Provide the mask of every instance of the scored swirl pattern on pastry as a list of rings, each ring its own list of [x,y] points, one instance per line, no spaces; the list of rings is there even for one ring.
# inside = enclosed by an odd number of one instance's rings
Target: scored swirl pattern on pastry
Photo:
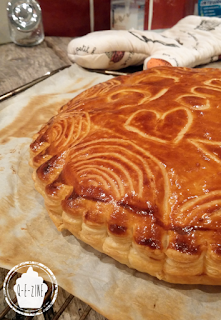
[[[60,109],[59,113],[48,122],[35,136],[31,146],[31,165],[35,169],[33,175],[36,189],[43,195],[47,209],[58,230],[67,229],[80,239],[128,266],[170,282],[185,283],[221,284],[221,139],[220,130],[221,108],[221,72],[214,69],[198,69],[159,67],[150,70],[112,79],[97,85],[83,92]]]

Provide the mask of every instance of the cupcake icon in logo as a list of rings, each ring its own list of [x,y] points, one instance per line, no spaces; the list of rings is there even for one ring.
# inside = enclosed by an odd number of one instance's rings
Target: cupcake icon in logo
[[[48,290],[48,286],[43,282],[43,278],[38,276],[38,273],[34,271],[32,267],[29,267],[26,273],[22,274],[22,276],[16,280],[16,284],[14,286],[14,290],[17,298],[18,304],[20,308],[29,309],[27,308],[34,309],[39,309],[42,307],[45,295],[45,294]]]
[[[58,291],[58,286],[57,281],[52,271],[48,267],[41,263],[32,261],[27,261],[19,264],[12,268],[7,274],[3,283],[3,291],[5,299],[10,308],[16,312],[25,316],[34,316],[39,315],[47,311],[54,303],[57,297]],[[14,294],[17,298],[15,300]]]

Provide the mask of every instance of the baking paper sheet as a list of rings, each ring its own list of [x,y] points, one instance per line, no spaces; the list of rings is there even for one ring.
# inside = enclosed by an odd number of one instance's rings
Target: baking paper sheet
[[[83,90],[100,82],[107,80],[112,77],[85,71],[74,64],[68,69],[62,71],[23,93],[0,104],[0,223],[0,267],[10,269],[21,262],[30,261],[36,261],[44,264],[52,270],[56,277],[59,285],[69,292],[87,303],[110,320],[194,320],[221,319],[221,287],[167,284],[146,274],[142,274],[119,263],[78,240],[68,232],[58,232],[48,215],[44,206],[43,198],[35,191],[32,179],[32,170],[29,166],[29,145],[33,134],[37,132],[41,125],[51,118],[61,106]]]

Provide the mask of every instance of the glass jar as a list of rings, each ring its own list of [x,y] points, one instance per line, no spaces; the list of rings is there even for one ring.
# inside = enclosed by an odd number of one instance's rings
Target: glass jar
[[[42,19],[41,9],[39,3],[35,0],[12,0],[8,2],[7,8],[7,12],[9,25],[10,37],[13,42],[18,45],[23,46],[33,46],[41,43],[44,39],[44,32],[43,28]]]

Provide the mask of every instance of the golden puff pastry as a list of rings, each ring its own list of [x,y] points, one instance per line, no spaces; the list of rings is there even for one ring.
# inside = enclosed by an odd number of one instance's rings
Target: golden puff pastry
[[[150,70],[112,79],[86,90],[60,109],[59,113],[48,122],[35,136],[31,148],[31,162],[36,189],[43,195],[48,212],[58,230],[67,229],[79,239],[128,266],[166,281],[174,283],[221,285],[221,72],[214,69],[197,69],[162,67],[157,67]]]

